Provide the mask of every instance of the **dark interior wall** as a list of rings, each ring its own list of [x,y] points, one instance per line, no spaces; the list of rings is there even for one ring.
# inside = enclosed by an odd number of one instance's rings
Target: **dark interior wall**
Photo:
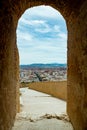
[[[75,0],[74,2],[71,0],[66,0],[68,1],[62,0],[53,0],[55,1],[49,0],[33,0],[35,1],[29,0],[1,0],[0,3],[0,130],[11,130],[12,125],[13,125],[16,113],[18,110],[18,79],[18,64],[19,64],[17,47],[16,44],[16,29],[18,20],[26,9],[30,7],[43,4],[50,5],[59,10],[62,14],[66,20],[67,24],[68,32],[68,93],[67,98],[68,96],[67,109],[68,113],[75,130],[86,130],[87,128],[86,121],[87,123],[87,70],[87,21],[87,8],[86,10],[87,4],[87,0],[79,0],[81,1]]]
[[[16,87],[15,87],[17,84],[16,76],[15,63],[14,57],[15,55],[16,42],[15,35],[16,37],[15,30],[16,30],[13,17],[10,13],[8,9],[7,11],[5,7],[4,7],[0,9],[0,130],[10,130],[13,124],[14,118],[16,114]],[[0,5],[1,7],[1,3]]]
[[[87,1],[84,2],[84,3],[78,11],[77,13],[71,16],[68,22],[68,93],[67,110],[72,123],[75,129],[76,130],[86,130],[87,128]]]

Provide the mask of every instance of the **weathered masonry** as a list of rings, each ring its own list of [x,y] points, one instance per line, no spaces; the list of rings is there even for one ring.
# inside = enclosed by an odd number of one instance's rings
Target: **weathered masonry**
[[[16,44],[16,31],[18,20],[27,8],[40,5],[48,5],[53,7],[58,10],[62,14],[66,21],[68,33],[68,55],[67,53],[68,61],[68,84],[67,107],[67,111],[72,123],[75,130],[87,130],[87,0],[0,0],[0,130],[11,130],[12,126],[14,123],[15,116],[17,111],[18,111],[18,77],[19,69],[18,65],[19,63],[18,52]]]

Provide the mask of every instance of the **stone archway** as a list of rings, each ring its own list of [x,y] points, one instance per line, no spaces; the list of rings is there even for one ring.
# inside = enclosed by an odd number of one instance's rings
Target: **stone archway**
[[[25,10],[28,8],[39,5],[49,5],[61,12],[61,13],[64,17],[66,21],[68,30],[68,91],[67,108],[68,114],[75,129],[76,130],[86,130],[87,128],[86,121],[87,123],[87,70],[87,21],[87,14],[86,16],[87,10],[87,0],[79,0],[81,1],[75,0],[76,1],[68,0],[67,1],[61,0],[53,0],[55,1],[49,0],[33,0],[35,1],[27,0],[1,0],[0,3],[0,15],[1,13],[0,22],[0,130],[10,130],[14,122],[14,120],[16,113],[16,108],[19,108],[16,106],[16,102],[18,102],[17,97],[16,99],[18,84],[18,53],[16,45],[16,29],[18,20]]]

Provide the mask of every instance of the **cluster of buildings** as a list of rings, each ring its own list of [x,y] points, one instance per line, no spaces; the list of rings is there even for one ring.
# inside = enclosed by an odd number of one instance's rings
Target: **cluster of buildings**
[[[44,69],[40,68],[42,69],[38,68],[29,69],[31,68],[27,69],[20,69],[20,82],[26,82],[24,83],[30,82],[34,82],[49,81],[56,81],[67,80],[67,69],[65,68],[42,68]]]

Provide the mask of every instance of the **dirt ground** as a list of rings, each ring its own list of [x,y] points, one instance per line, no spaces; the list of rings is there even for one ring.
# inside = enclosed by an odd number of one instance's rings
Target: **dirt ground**
[[[21,88],[20,91],[21,94],[20,99],[21,108],[21,112],[17,114],[14,126],[12,130],[73,130],[73,128],[66,113],[66,102],[63,101],[59,99],[52,97],[49,95],[32,90],[31,90],[27,88]]]

